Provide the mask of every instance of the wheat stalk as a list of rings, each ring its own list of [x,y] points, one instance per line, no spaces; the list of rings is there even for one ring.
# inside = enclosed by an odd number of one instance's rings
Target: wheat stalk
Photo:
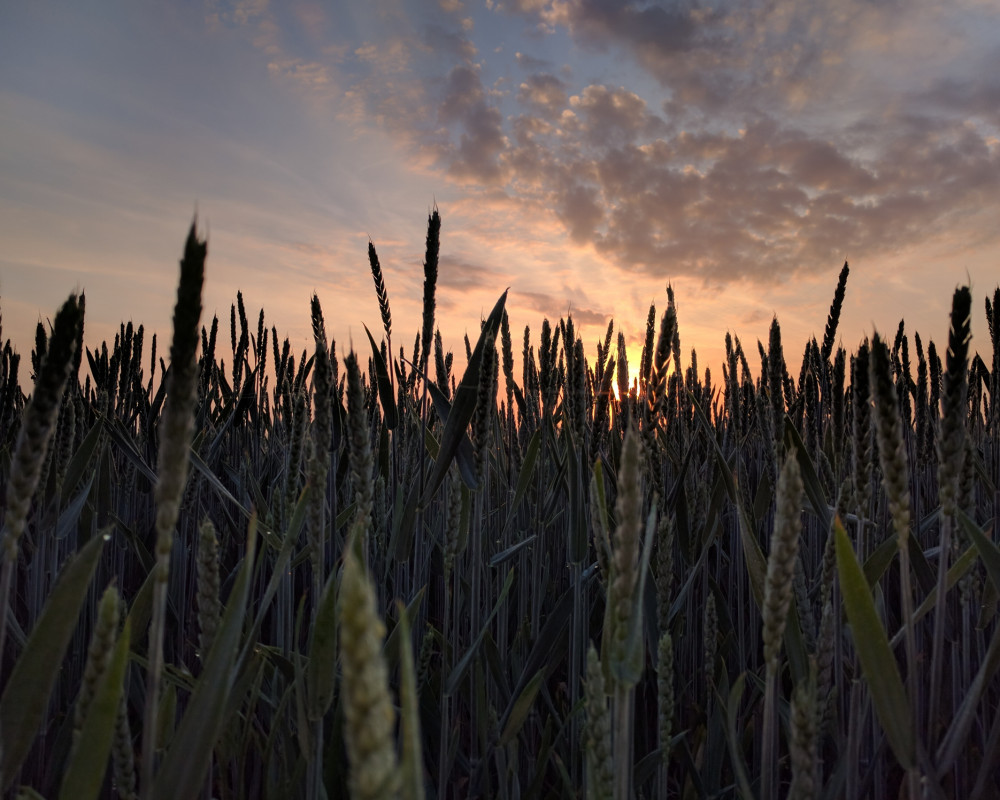
[[[197,613],[199,636],[199,650],[203,664],[207,658],[213,644],[220,619],[221,607],[219,595],[220,586],[218,540],[214,525],[207,517],[199,529],[196,572],[197,590]]]
[[[587,800],[613,800],[615,782],[612,749],[612,738],[611,721],[607,706],[607,697],[601,665],[596,649],[591,643],[588,648],[587,665],[587,676],[585,685],[586,725],[584,737],[586,758],[586,788]]]
[[[430,353],[431,342],[434,328],[435,302],[435,294],[438,271],[438,264],[440,241],[441,218],[436,207],[428,218],[428,227],[426,239],[426,250],[424,264],[423,309],[420,358],[419,364],[425,373]]]
[[[944,382],[943,407],[938,444],[938,479],[941,510],[941,538],[936,595],[937,599],[933,637],[931,673],[931,691],[928,709],[928,725],[936,720],[939,702],[946,614],[945,596],[948,560],[954,528],[960,477],[965,450],[966,429],[965,424],[968,389],[968,349],[971,338],[971,293],[967,287],[961,287],[954,292]]]
[[[7,628],[7,615],[12,575],[18,556],[18,544],[26,526],[31,501],[36,489],[56,425],[74,353],[82,333],[82,314],[75,295],[71,295],[56,314],[51,343],[44,358],[37,365],[34,392],[25,408],[12,459],[6,493],[5,535],[3,539],[2,568],[0,575],[0,661],[2,661]]]
[[[195,356],[198,340],[198,325],[201,312],[201,295],[207,244],[197,239],[195,224],[191,225],[180,267],[180,278],[173,322],[173,338],[171,346],[171,366],[167,381],[167,398],[159,429],[160,445],[158,464],[158,479],[155,490],[156,510],[156,536],[152,617],[149,636],[149,659],[145,716],[143,733],[142,792],[145,798],[151,792],[156,750],[157,711],[159,704],[159,686],[163,663],[163,639],[166,614],[167,586],[174,532],[188,470],[189,450],[194,421],[193,413],[197,397],[197,367]]]
[[[346,547],[338,603],[342,681],[342,698],[345,722],[344,736],[350,768],[348,783],[352,800],[383,800],[394,796],[399,788],[398,765],[394,740],[395,714],[388,686],[388,670],[382,653],[385,627],[376,611],[374,591],[357,549],[364,537],[364,523],[359,516],[352,525],[351,540]]]
[[[388,295],[379,259],[373,242],[369,239],[368,248],[369,261],[382,321],[390,351],[391,353],[391,312]]]
[[[775,517],[768,556],[763,609],[763,634],[766,675],[762,756],[761,765],[761,797],[765,800],[773,800],[776,796],[777,684],[780,652],[792,596],[795,566],[798,555],[801,524],[801,500],[803,486],[796,452],[788,452],[778,481]]]

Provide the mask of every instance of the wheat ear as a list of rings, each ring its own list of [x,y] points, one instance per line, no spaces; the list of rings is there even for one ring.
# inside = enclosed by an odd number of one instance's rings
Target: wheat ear
[[[142,752],[142,789],[145,797],[151,790],[155,759],[159,685],[163,664],[163,639],[166,615],[167,587],[173,538],[188,471],[189,451],[194,422],[198,373],[195,355],[199,337],[199,321],[202,309],[201,298],[207,244],[198,240],[194,223],[189,232],[180,266],[180,278],[173,322],[173,338],[171,346],[171,365],[167,380],[166,401],[159,427],[158,479],[155,490],[156,512],[156,533],[153,602],[149,640],[149,661]]]
[[[39,482],[41,472],[55,428],[74,353],[82,331],[82,318],[76,295],[71,295],[56,315],[52,336],[44,358],[38,367],[34,391],[24,411],[12,461],[6,495],[7,508],[5,522],[6,534],[3,540],[2,567],[0,576],[0,663],[3,657],[8,604],[13,571],[18,555],[18,542],[25,529],[32,498]]]
[[[388,686],[388,670],[383,653],[385,626],[375,609],[375,594],[369,577],[357,550],[363,536],[362,521],[357,518],[352,526],[351,539],[346,549],[338,605],[340,620],[340,648],[342,668],[342,698],[345,720],[344,736],[350,768],[348,782],[351,799],[356,800],[378,800],[393,797],[398,790],[398,766],[395,748],[395,713]]]

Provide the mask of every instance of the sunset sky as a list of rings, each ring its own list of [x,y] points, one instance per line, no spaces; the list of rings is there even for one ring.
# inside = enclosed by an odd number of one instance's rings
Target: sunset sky
[[[3,331],[27,361],[36,322],[50,317],[71,290],[87,291],[87,346],[95,347],[129,319],[159,332],[164,353],[184,236],[194,214],[209,239],[204,322],[217,312],[225,330],[238,288],[253,319],[259,310],[299,350],[307,345],[310,295],[316,290],[338,348],[367,345],[362,321],[376,333],[381,323],[365,249],[370,236],[381,257],[393,315],[394,342],[410,347],[419,327],[427,214],[436,202],[443,220],[437,318],[447,346],[463,361],[462,334],[476,338],[480,320],[507,286],[513,335],[572,312],[591,358],[611,316],[627,335],[635,368],[650,301],[665,309],[668,281],[677,294],[682,349],[717,369],[727,329],[740,337],[756,369],[756,343],[777,313],[791,365],[809,336],[820,336],[844,259],[852,265],[840,335],[849,351],[875,327],[892,334],[900,321],[943,344],[953,288],[972,281],[974,346],[987,351],[983,297],[1000,281],[1000,8],[996,0],[870,0],[646,2],[603,0],[372,0],[368,2],[61,2],[6,0],[0,10],[0,301]]]

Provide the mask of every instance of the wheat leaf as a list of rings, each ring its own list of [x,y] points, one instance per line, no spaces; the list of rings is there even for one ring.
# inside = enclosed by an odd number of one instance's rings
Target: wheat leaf
[[[843,527],[838,518],[834,522],[837,561],[841,591],[855,646],[877,715],[897,760],[906,770],[914,767],[916,747],[912,711],[904,689],[895,657],[891,651],[886,633],[878,616],[870,589]]]

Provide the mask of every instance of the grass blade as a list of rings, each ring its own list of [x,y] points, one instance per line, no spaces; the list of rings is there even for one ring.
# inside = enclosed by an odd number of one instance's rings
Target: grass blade
[[[411,646],[410,623],[409,615],[403,605],[398,603],[399,621],[395,630],[399,630],[400,642],[399,646],[400,676],[400,724],[402,741],[400,766],[401,774],[401,800],[423,800],[425,796],[423,777],[423,756],[419,710],[419,698],[417,689],[415,668]]]
[[[518,553],[522,549],[536,540],[538,534],[530,534],[516,543],[492,556],[488,563],[489,567],[496,567],[508,560]]]
[[[983,695],[993,678],[1000,664],[1000,627],[994,633],[987,651],[978,671],[937,751],[937,775],[940,780],[950,771],[960,755],[976,717],[976,713]]]
[[[514,573],[513,568],[508,573],[502,589],[490,614],[478,633],[475,639],[450,673],[445,685],[445,694],[452,694],[462,680],[472,661],[493,619],[496,615],[507,596],[513,583]]]
[[[63,571],[49,597],[7,682],[0,700],[0,739],[3,743],[0,769],[6,791],[29,752],[43,718],[70,642],[93,575],[107,537],[99,534],[80,550]]]
[[[741,673],[732,687],[726,705],[727,727],[726,732],[730,751],[731,763],[735,774],[738,791],[743,800],[755,800],[755,796],[752,790],[744,757],[740,747],[740,738],[737,728],[737,718],[740,700],[743,695],[746,673]]]
[[[494,341],[498,332],[507,296],[506,290],[501,296],[483,326],[478,340],[461,381],[456,390],[453,404],[442,434],[439,454],[435,461],[435,465],[421,504],[426,507],[443,481],[459,447],[475,411],[477,400],[480,367],[486,343]]]
[[[805,492],[815,513],[821,522],[823,530],[828,530],[831,523],[831,513],[823,489],[816,472],[815,467],[801,438],[790,419],[786,414],[785,419],[785,428],[786,450],[796,453]]]
[[[77,529],[80,517],[88,499],[92,488],[96,471],[92,471],[89,476],[76,495],[60,512],[56,525],[55,538],[62,539]]]
[[[419,589],[409,603],[404,606],[401,601],[397,601],[400,608],[400,615],[396,623],[388,633],[385,640],[384,651],[390,666],[402,663],[402,645],[409,642],[408,633],[418,616],[426,590],[426,586]]]
[[[966,573],[970,570],[977,560],[977,551],[974,545],[966,549],[962,555],[953,562],[947,573],[945,585],[945,592],[950,591]],[[936,607],[938,597],[936,591],[932,591],[914,612],[913,619],[914,624],[920,621],[932,610]],[[901,641],[905,631],[905,627],[901,627],[889,642],[894,650]]]
[[[959,522],[973,541],[985,566],[990,581],[996,591],[1000,591],[1000,550],[995,543],[991,541],[965,512],[959,510]]]
[[[472,445],[467,434],[463,432],[456,454],[456,461],[463,480],[470,489],[476,489],[478,485],[475,462]],[[435,383],[427,379],[419,369],[414,367],[415,371],[423,377],[430,393],[435,410],[442,423],[446,425],[451,413],[452,405]],[[436,459],[440,448],[435,442],[435,449],[431,454]]]
[[[766,581],[767,563],[753,530],[751,526],[751,522],[741,501],[738,501],[738,507],[740,523],[739,530],[749,577],[751,591],[758,608],[762,610],[764,601],[764,589]]]
[[[306,675],[309,719],[314,721],[322,718],[333,702],[337,659],[337,588],[336,571],[329,575],[316,608],[316,613],[312,631]]]
[[[507,518],[501,534],[501,539],[507,533],[525,494],[534,472],[541,441],[541,429],[537,429],[533,434],[528,446],[518,478],[513,499],[508,507]]]
[[[257,527],[251,522],[245,556],[203,671],[196,683],[185,714],[155,777],[151,795],[154,800],[198,796],[210,763],[214,745],[226,721],[224,712],[235,673],[233,665],[238,651],[253,569]]]
[[[62,488],[64,501],[67,494],[75,489],[80,483],[87,468],[93,459],[96,448],[101,439],[100,435],[104,426],[103,417],[98,418],[71,459],[67,466]]]
[[[521,692],[512,702],[509,709],[504,715],[506,722],[499,741],[501,747],[506,745],[520,730],[527,718],[545,676],[545,668],[538,670]]]
[[[912,769],[915,763],[915,740],[912,711],[904,689],[898,666],[877,613],[871,592],[847,535],[838,517],[834,523],[837,562],[842,596],[852,632],[855,649],[859,658],[864,676],[869,685],[872,701],[889,743],[897,759],[906,770]]]
[[[128,664],[131,628],[127,622],[117,641],[111,661],[89,708],[76,751],[64,775],[59,796],[61,800],[90,800],[99,796],[107,769],[123,682]]]

